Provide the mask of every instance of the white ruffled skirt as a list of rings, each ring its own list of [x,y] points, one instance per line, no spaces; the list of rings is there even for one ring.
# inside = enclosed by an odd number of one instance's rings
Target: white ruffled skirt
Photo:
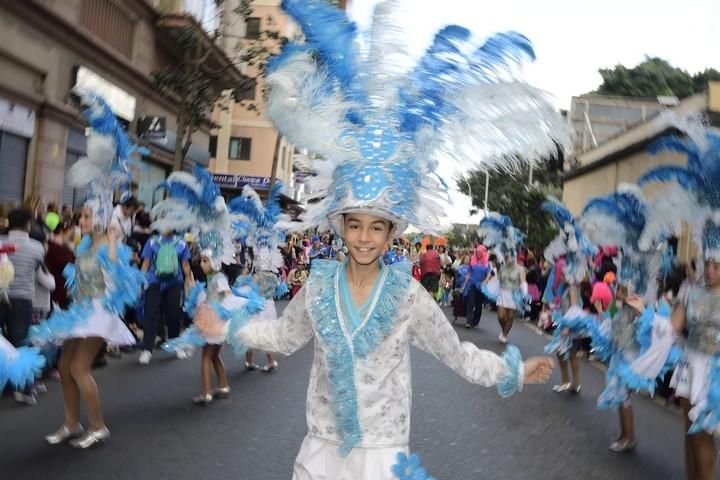
[[[345,458],[339,454],[339,446],[321,439],[308,435],[304,439],[294,465],[292,480],[398,480],[392,473],[392,468],[397,462],[397,454],[401,452],[408,453],[408,447],[362,448],[357,446]]]
[[[102,301],[94,298],[93,303],[94,309],[90,316],[84,321],[78,322],[78,324],[72,328],[64,339],[98,337],[103,338],[108,344],[113,345],[122,346],[133,345],[137,341],[118,315],[110,313],[102,307]]]
[[[516,302],[513,295],[513,291],[508,289],[500,289],[497,299],[496,303],[497,307],[501,307],[506,309],[515,310],[519,309]]]
[[[676,396],[688,399],[692,407],[688,415],[691,421],[695,421],[699,412],[706,406],[710,379],[711,357],[705,354],[692,349],[686,348],[682,358],[675,371],[671,380],[670,387],[675,389]]]

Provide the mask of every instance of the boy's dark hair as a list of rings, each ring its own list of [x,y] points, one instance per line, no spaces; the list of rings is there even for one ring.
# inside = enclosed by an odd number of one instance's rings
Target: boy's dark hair
[[[32,212],[28,209],[22,208],[18,208],[13,210],[8,213],[8,224],[9,230],[28,230],[30,223],[32,219]]]
[[[122,206],[132,208],[136,210],[138,206],[138,202],[136,198],[131,196],[123,202],[122,201]]]
[[[426,246],[426,250],[432,250],[434,249],[434,245],[433,244],[429,244]]]

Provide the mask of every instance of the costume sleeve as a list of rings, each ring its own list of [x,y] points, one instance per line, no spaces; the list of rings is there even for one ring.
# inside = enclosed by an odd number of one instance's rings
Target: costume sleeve
[[[306,345],[313,335],[312,325],[306,304],[307,289],[302,289],[289,303],[279,318],[275,320],[265,320],[261,318],[256,318],[237,332],[235,340],[250,348],[290,355]]]
[[[411,307],[411,322],[409,328],[409,335],[411,343],[418,348],[431,354],[437,359],[449,367],[469,382],[485,386],[496,385],[501,396],[507,397],[522,389],[522,382],[524,375],[524,368],[520,354],[516,347],[508,346],[502,357],[490,351],[478,349],[475,345],[469,342],[461,342],[444,313],[433,299],[423,290],[416,288],[417,293]]]

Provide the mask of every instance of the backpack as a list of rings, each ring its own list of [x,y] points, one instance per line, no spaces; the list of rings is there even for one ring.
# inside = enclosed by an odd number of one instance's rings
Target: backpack
[[[160,247],[157,254],[155,262],[155,274],[158,279],[171,279],[176,277],[179,270],[179,265],[177,251],[177,246],[180,241],[176,239],[172,242],[164,243],[160,242]]]

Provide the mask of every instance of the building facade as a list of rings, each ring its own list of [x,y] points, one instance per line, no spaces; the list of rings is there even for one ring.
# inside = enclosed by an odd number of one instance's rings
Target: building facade
[[[576,154],[572,168],[565,172],[563,187],[563,201],[573,215],[578,216],[591,198],[615,192],[621,183],[635,183],[648,169],[662,165],[686,165],[686,158],[678,154],[666,152],[653,156],[649,155],[646,150],[647,146],[662,136],[675,131],[658,122],[648,119],[612,136],[595,147]],[[720,125],[720,82],[710,82],[706,91],[684,99],[675,106],[662,108],[671,111],[680,116],[691,114],[702,114],[714,125]],[[685,261],[697,256],[688,234],[682,234],[678,239],[678,256]],[[651,197],[661,192],[664,187],[659,184],[644,188],[646,196]]]
[[[139,139],[151,151],[133,172],[139,198],[150,206],[156,201],[153,187],[167,176],[172,167],[178,99],[154,91],[152,73],[175,63],[181,54],[171,34],[178,22],[194,22],[193,17],[180,9],[187,7],[183,1],[175,5],[161,5],[162,0],[28,0],[22,2],[0,1],[0,97],[0,203],[17,204],[34,192],[40,193],[45,201],[78,207],[84,200],[84,192],[72,188],[65,180],[65,174],[70,166],[85,153],[85,124],[77,103],[70,94],[73,87],[79,85],[90,87],[104,96],[120,120],[134,133],[145,118],[162,118],[165,123],[165,136]],[[209,164],[210,131],[207,127],[193,135],[193,145],[186,159],[186,163]],[[218,65],[230,65],[220,48],[211,58]]]
[[[294,148],[275,128],[265,113],[262,82],[258,79],[253,88],[248,88],[241,103],[229,102],[214,112],[213,120],[219,127],[214,131],[213,148],[211,152],[210,169],[215,175],[215,180],[228,195],[238,194],[244,185],[249,184],[263,195],[269,186],[275,164],[275,179],[285,187],[285,194],[291,198],[295,196],[293,192],[295,186],[292,164]],[[295,36],[297,28],[282,11],[279,0],[253,0],[252,5],[252,15],[244,21],[239,15],[231,13],[241,0],[230,0],[225,3],[226,13],[224,17],[224,48],[230,57],[239,57],[246,46],[263,41],[260,32],[272,30],[287,38]],[[245,66],[242,72],[249,77],[258,78],[258,68]],[[277,48],[277,43],[271,40],[263,43],[270,48]]]

